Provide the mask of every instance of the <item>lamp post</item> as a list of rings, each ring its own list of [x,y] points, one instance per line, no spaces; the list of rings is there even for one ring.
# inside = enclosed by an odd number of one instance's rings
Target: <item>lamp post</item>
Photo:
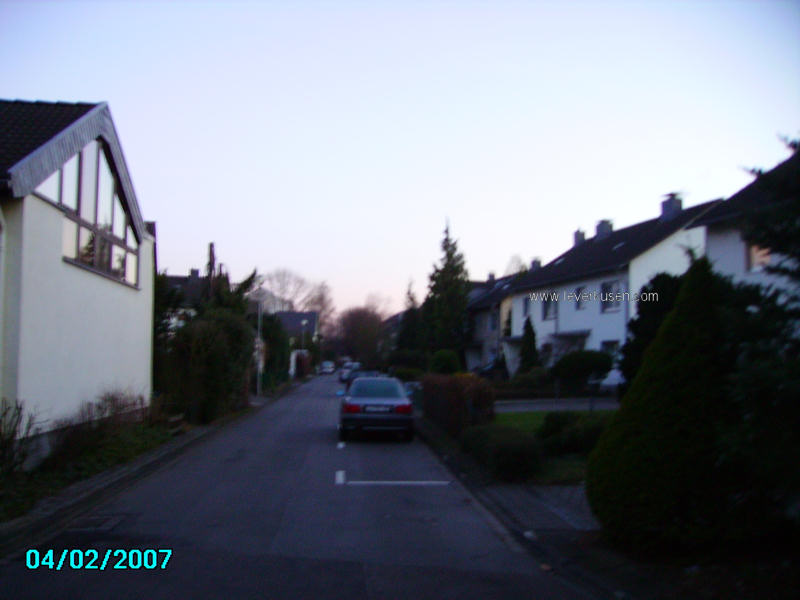
[[[300,348],[304,350],[304,333],[305,327],[308,322],[308,320],[306,319],[302,319],[301,324],[301,335]]]
[[[253,294],[253,296],[257,301],[258,305],[257,312],[257,338],[256,343],[258,352],[257,369],[257,396],[261,397],[262,387],[263,361],[263,342],[261,334],[262,324],[262,316],[264,292],[263,288],[259,287]]]

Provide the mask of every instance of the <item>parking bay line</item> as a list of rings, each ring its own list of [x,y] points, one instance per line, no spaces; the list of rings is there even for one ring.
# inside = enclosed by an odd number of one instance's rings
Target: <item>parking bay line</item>
[[[335,478],[335,485],[342,485],[371,486],[443,486],[450,485],[451,481],[441,480],[350,480],[346,480],[346,475],[344,470],[336,471]]]

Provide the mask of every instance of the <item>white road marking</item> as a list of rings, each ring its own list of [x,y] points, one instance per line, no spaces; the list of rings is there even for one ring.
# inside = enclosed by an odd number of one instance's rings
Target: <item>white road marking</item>
[[[343,485],[345,482],[345,471],[341,470],[337,471],[336,470],[335,479],[335,484],[338,485]]]
[[[339,449],[341,449],[345,448],[345,442],[340,442],[337,444],[337,448]]]

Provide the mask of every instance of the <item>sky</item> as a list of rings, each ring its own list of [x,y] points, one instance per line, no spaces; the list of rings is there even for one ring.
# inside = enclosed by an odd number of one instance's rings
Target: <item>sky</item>
[[[158,222],[158,269],[175,275],[205,266],[209,241],[233,279],[288,268],[309,280],[328,282],[337,310],[364,304],[368,296],[382,298],[386,312],[402,311],[409,281],[418,299],[423,299],[447,222],[464,256],[471,280],[504,273],[512,256],[549,261],[569,248],[577,227],[593,236],[597,220],[612,219],[615,229],[657,216],[665,193],[680,191],[686,207],[733,194],[752,180],[745,168],[774,166],[789,155],[779,136],[800,138],[800,2],[774,0],[645,2],[375,1],[128,2],[0,0],[0,98],[109,103],[144,219]]]

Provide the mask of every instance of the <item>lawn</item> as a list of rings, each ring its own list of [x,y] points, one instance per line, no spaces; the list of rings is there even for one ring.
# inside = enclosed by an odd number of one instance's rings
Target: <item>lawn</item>
[[[588,452],[574,452],[568,451],[564,453],[552,452],[544,456],[539,472],[534,477],[534,482],[543,485],[572,484],[579,483],[585,479]],[[509,426],[538,436],[549,412],[543,411],[529,411],[527,412],[501,413],[495,414],[495,424]],[[583,427],[592,426],[608,419],[614,411],[606,410],[574,411],[578,416],[579,421]]]

